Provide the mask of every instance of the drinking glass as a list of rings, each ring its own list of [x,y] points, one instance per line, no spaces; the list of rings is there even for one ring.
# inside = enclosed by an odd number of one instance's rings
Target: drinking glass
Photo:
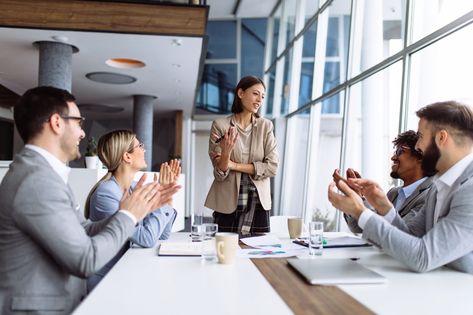
[[[215,234],[217,233],[218,229],[218,225],[213,223],[207,223],[202,225],[202,233],[203,239],[202,256],[203,260],[210,261],[212,261],[216,259],[216,253]]]
[[[323,222],[318,221],[314,221],[309,223],[309,255],[314,256],[318,256],[322,255],[323,243]]]
[[[203,225],[199,224],[193,224],[191,227],[191,241],[194,242],[201,242],[203,238],[202,231],[203,233]]]

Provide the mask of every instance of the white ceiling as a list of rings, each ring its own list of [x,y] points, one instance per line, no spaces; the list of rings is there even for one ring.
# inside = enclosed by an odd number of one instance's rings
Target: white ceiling
[[[132,113],[133,94],[142,94],[158,96],[154,107],[156,112],[165,112],[178,109],[182,109],[187,116],[191,114],[194,101],[202,44],[202,39],[197,37],[183,37],[125,34],[86,32],[41,30],[8,28],[0,28],[0,83],[20,95],[29,88],[37,85],[38,79],[38,49],[31,43],[43,40],[52,41],[52,36],[64,36],[68,38],[67,42],[79,48],[79,52],[73,55],[72,64],[72,93],[76,96],[78,104],[87,103],[109,105],[123,107],[126,111],[116,114],[106,114],[123,117]],[[138,79],[135,83],[123,85],[117,85],[94,82],[85,77],[87,72],[104,71],[131,75]],[[145,68],[135,69],[118,69],[107,66],[104,62],[110,58],[130,58],[140,60],[146,64]],[[172,45],[174,39],[180,39],[181,46]],[[95,118],[100,118],[100,114],[93,114]]]
[[[88,112],[84,113],[88,119],[100,119],[131,118],[133,101],[132,94],[144,94],[156,96],[155,113],[162,113],[182,109],[186,117],[192,115],[202,48],[202,37],[185,37],[89,32],[45,30],[20,28],[0,28],[0,84],[21,95],[28,89],[38,85],[38,49],[31,43],[44,40],[51,41],[53,36],[63,36],[67,38],[67,42],[79,48],[79,52],[73,55],[72,64],[72,93],[76,96],[78,104],[96,104],[123,107],[124,112],[108,114]],[[242,0],[236,17],[263,17],[269,14],[278,0]],[[135,83],[124,85],[116,85],[94,82],[86,78],[84,74],[97,71],[113,72],[130,75],[138,79]],[[210,6],[209,19],[232,18],[236,0],[208,0],[206,4]],[[143,61],[147,66],[139,69],[118,69],[107,66],[104,62],[110,58],[131,58]],[[183,45],[177,46],[172,44],[174,39],[180,39]]]

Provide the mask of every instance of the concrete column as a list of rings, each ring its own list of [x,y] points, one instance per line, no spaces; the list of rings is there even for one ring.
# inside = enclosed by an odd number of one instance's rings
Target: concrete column
[[[51,86],[67,90],[71,93],[72,79],[72,54],[78,52],[77,48],[71,45],[59,42],[45,41],[41,41],[33,43],[39,48],[39,67],[38,86]]]
[[[154,111],[153,108],[156,97],[149,95],[133,95],[134,102],[133,111],[133,129],[136,134],[138,139],[145,144],[145,159],[148,165],[146,170],[151,172],[152,162],[153,132],[153,115]]]

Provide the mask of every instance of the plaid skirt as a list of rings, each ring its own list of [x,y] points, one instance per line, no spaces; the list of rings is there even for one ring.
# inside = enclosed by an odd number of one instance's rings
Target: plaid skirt
[[[232,232],[240,234],[242,236],[265,233],[270,231],[269,222],[270,211],[264,209],[260,202],[257,190],[253,183],[247,174],[242,173],[241,177],[237,208],[233,213],[229,214],[220,213],[216,211],[213,212],[214,223],[218,224],[218,232]]]

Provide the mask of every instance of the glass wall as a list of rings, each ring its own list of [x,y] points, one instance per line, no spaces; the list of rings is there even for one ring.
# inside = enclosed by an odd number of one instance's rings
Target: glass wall
[[[245,19],[214,21],[208,21],[207,33],[209,38],[206,59],[203,73],[201,86],[197,98],[196,105],[197,109],[201,109],[208,113],[226,114],[230,112],[233,96],[234,89],[240,78],[247,75],[255,75],[259,77],[263,77],[264,69],[264,59],[266,44],[267,18],[249,18]]]
[[[399,62],[383,70],[354,85],[350,89],[349,105],[346,112],[347,122],[345,135],[346,141],[344,169],[350,167],[358,171],[363,177],[372,179],[381,184],[384,189],[390,188],[393,182],[389,175],[391,167],[390,161],[392,150],[392,141],[399,132],[399,120],[401,93],[402,63]]]
[[[327,200],[327,189],[333,169],[351,167],[360,171],[364,177],[375,179],[385,190],[397,183],[390,178],[392,141],[399,133],[409,129],[417,130],[416,110],[422,106],[438,101],[454,99],[473,105],[473,93],[469,78],[473,68],[473,46],[469,44],[473,36],[473,1],[457,0],[448,1],[436,0],[359,0],[354,2],[346,0],[282,0],[280,7],[271,18],[275,25],[283,21],[278,29],[274,29],[272,50],[267,52],[265,75],[269,86],[266,112],[269,117],[286,120],[287,124],[285,147],[279,149],[284,168],[273,182],[279,184],[275,191],[282,191],[277,198],[280,208],[273,209],[275,214],[303,216],[307,222],[315,218],[326,221],[327,230],[344,229],[344,221]],[[290,13],[295,8],[295,19]]]
[[[473,70],[473,45],[469,44],[473,36],[473,23],[464,28],[412,55],[408,104],[408,119],[407,128],[416,130],[417,126],[417,118],[415,114],[416,110],[423,106],[437,101],[456,100],[464,102],[473,105],[473,92],[471,82],[471,77]]]

